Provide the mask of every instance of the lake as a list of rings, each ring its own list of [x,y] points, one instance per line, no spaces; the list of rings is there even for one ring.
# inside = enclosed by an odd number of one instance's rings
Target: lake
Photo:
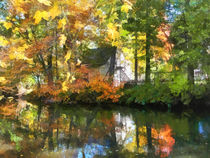
[[[0,158],[13,158],[17,157],[24,158],[121,158],[152,157],[163,158],[167,157],[172,158],[207,158],[210,154],[210,116],[203,116],[190,113],[175,114],[171,113],[152,112],[132,108],[118,107],[103,109],[97,106],[90,106],[68,105],[49,105],[38,103],[32,103],[20,99],[16,101],[12,101],[6,105],[0,105]]]

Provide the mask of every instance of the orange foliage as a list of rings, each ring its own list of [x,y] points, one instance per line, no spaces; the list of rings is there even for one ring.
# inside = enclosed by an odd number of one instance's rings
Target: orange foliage
[[[170,32],[170,26],[166,24],[162,24],[158,29],[158,33],[157,38],[161,41],[164,46],[163,48],[161,47],[155,48],[153,49],[157,50],[158,53],[156,53],[156,58],[159,58],[160,57],[166,61],[169,60],[170,56],[171,57],[170,51],[172,50],[173,46],[172,42],[171,44],[169,40]]]
[[[1,106],[0,107],[0,115],[2,115],[6,117],[12,117],[12,118],[16,116],[17,112],[16,114],[16,104],[12,103],[6,103],[5,105]]]
[[[96,99],[102,101],[111,99],[113,102],[117,102],[121,95],[117,93],[121,87],[122,86],[116,87],[112,84],[114,83],[110,83],[106,80],[105,80],[103,76],[101,76],[99,72],[92,70],[88,69],[87,66],[83,65],[81,65],[81,67],[76,69],[75,73],[76,75],[76,80],[72,83],[69,84],[69,90],[76,93],[85,92],[87,92],[84,90],[89,89],[91,94],[91,92],[96,92],[101,95]],[[88,91],[87,93],[89,93]]]
[[[111,131],[112,128],[115,127],[116,122],[115,121],[114,115],[112,115],[111,118],[103,117],[102,115],[102,118],[100,120],[104,125],[105,123],[106,131]]]
[[[77,93],[84,92],[85,88],[88,87],[89,74],[91,73],[90,69],[88,69],[86,65],[81,65],[80,67],[75,69],[75,74],[76,80],[72,83],[69,85],[69,89],[73,92]]]
[[[59,95],[62,91],[61,87],[60,85],[56,85],[50,86],[48,84],[44,84],[40,86],[40,88],[34,91],[35,95],[35,96],[42,97],[50,98],[51,100],[55,102],[57,101],[61,101],[61,97],[60,99]]]
[[[94,91],[98,93],[101,93],[101,95],[96,99],[101,100],[107,100],[111,99],[113,102],[117,102],[119,100],[120,96],[121,95],[117,93],[121,87],[115,87],[112,82],[111,85],[108,81],[104,81],[103,77],[101,75],[97,75],[99,76],[96,76],[92,79],[90,81],[88,85],[92,91]]]
[[[158,145],[157,153],[155,154],[160,154],[161,157],[165,157],[169,156],[169,155],[172,150],[172,148],[175,142],[175,140],[172,136],[172,131],[169,125],[165,125],[165,127],[160,130],[159,134],[154,137],[158,140],[159,147]]]
[[[76,68],[74,72],[71,72],[71,74],[74,74],[75,80],[72,82],[69,81],[66,86],[68,87],[68,92],[80,94],[81,93],[87,93],[91,95],[92,92],[96,92],[98,96],[97,100],[101,101],[110,100],[113,102],[117,102],[122,94],[119,93],[120,88],[122,88],[122,86],[115,87],[113,83],[104,78],[98,71],[94,70],[90,70],[87,66],[83,65],[80,65],[82,66]],[[58,94],[63,93],[69,94],[65,92],[62,90],[62,83],[58,82],[57,81],[56,85],[50,86],[46,84],[41,85],[41,87],[34,93],[39,96],[52,97],[56,101],[63,99],[65,100],[64,98],[60,98]],[[70,96],[66,96],[67,98]]]
[[[170,30],[170,26],[166,24],[162,24],[158,29],[158,34],[157,36],[161,41],[162,42],[164,43],[164,47],[168,52],[172,50],[173,46],[173,44],[169,42]]]
[[[37,41],[30,46],[26,51],[25,53],[26,57],[31,58],[36,55],[41,53],[42,55],[44,52],[48,52],[47,51],[51,45],[51,44],[54,39],[52,36],[48,36],[39,41]]]
[[[164,127],[159,130],[158,130],[154,128],[151,129],[151,134],[153,139],[153,143],[155,147],[156,151],[156,155],[160,155],[160,157],[168,157],[170,153],[172,150],[173,145],[175,144],[175,140],[172,136],[172,130],[169,125],[165,125]],[[147,140],[144,134],[139,136],[140,142],[140,146],[143,146],[147,144]],[[142,133],[142,131],[145,135],[146,131],[146,126],[139,128],[139,132]]]

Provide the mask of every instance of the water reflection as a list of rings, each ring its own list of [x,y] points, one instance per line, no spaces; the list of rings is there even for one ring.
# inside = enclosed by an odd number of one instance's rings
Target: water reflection
[[[109,157],[118,158],[149,157],[166,157],[195,156],[204,157],[209,155],[210,131],[209,118],[187,117],[178,117],[169,113],[156,113],[152,112],[148,113],[142,112],[135,109],[123,108],[118,108],[118,110],[105,110],[97,108],[88,109],[83,107],[64,107],[57,105],[45,105],[39,104],[35,105],[26,101],[19,99],[18,102],[11,102],[0,106],[0,157],[20,157],[31,158],[35,157],[42,158],[86,158]]]

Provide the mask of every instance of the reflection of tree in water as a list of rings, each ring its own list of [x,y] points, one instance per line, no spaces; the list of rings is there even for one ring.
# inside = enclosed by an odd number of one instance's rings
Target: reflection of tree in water
[[[166,125],[162,128],[161,128],[158,135],[154,135],[154,138],[158,140],[158,144],[156,148],[156,154],[160,155],[160,157],[165,157],[169,156],[169,155],[172,150],[173,146],[175,142],[175,140],[172,136],[172,130],[169,125]]]
[[[53,106],[48,108],[49,116],[49,122],[48,133],[47,131],[48,135],[48,144],[49,150],[54,150],[53,135],[53,127],[52,126],[54,122],[55,118],[54,119],[55,115],[54,117],[55,113],[54,112],[54,107]]]
[[[49,156],[50,152],[46,151],[51,151],[68,150],[73,155],[77,156],[81,154],[83,158],[89,154],[87,150],[91,148],[95,154],[105,154],[105,149],[107,149],[107,156],[122,157],[124,150],[122,144],[126,142],[119,139],[117,135],[123,126],[121,123],[116,123],[116,119],[115,117],[117,113],[110,111],[86,110],[83,109],[79,110],[75,110],[75,109],[64,111],[54,106],[43,107],[43,106],[34,107],[31,106],[22,111],[22,112],[18,118],[22,126],[26,128],[24,134],[26,141],[22,141],[22,148],[21,153],[28,157],[33,157],[33,154],[29,153],[29,151],[34,151],[35,156],[38,153],[43,153],[40,155]],[[137,147],[141,148],[148,143],[148,149],[153,149],[155,145],[154,145],[153,141],[154,137],[154,130],[151,124],[147,124],[147,126],[144,126],[145,131],[141,130],[140,122],[136,120],[134,124],[136,123],[136,133],[139,133],[138,140],[134,139],[138,143]],[[124,134],[131,134],[127,128]],[[125,119],[124,126],[130,123]],[[151,154],[155,153],[152,150]],[[131,117],[129,121],[132,121]],[[143,139],[146,142],[142,142]],[[119,142],[121,141],[121,145]]]
[[[152,127],[151,123],[148,123],[147,121],[146,126],[146,130],[147,142],[148,146],[147,144],[148,148],[148,155],[149,157],[153,157],[154,151],[154,147],[152,143]]]
[[[41,105],[37,106],[25,103],[28,105],[23,107],[23,109],[19,110],[19,116],[4,122],[0,121],[0,128],[10,129],[12,133],[19,137],[24,138],[20,143],[21,148],[20,152],[16,152],[17,155],[28,158],[37,157],[43,158],[64,157],[70,157],[75,158],[79,157],[83,158],[104,157],[124,158],[143,157],[167,157],[175,153],[171,151],[175,147],[177,148],[177,143],[174,145],[176,141],[184,141],[186,143],[196,143],[196,141],[205,143],[209,138],[205,131],[208,126],[202,122],[198,125],[199,121],[194,121],[190,124],[188,119],[179,119],[178,123],[169,115],[160,115],[152,113],[148,114],[137,111],[128,111],[112,110],[80,108],[80,107],[62,108],[56,105],[44,106]],[[189,125],[194,126],[184,130],[183,126],[187,127]],[[174,133],[179,134],[172,137],[172,128]],[[178,135],[185,135],[184,140]],[[197,139],[190,139],[194,134]],[[197,131],[201,132],[200,137]],[[194,130],[190,134],[189,130]],[[195,130],[198,126],[200,129]],[[0,133],[0,137],[2,140],[1,133]],[[178,144],[180,147],[183,144]],[[189,139],[191,141],[185,141]],[[4,135],[8,138],[9,136]]]
[[[134,121],[135,129],[132,133],[130,130],[131,135],[128,138],[128,140],[132,140],[124,144],[125,148],[130,152],[136,152],[137,155],[142,154],[144,154],[142,156],[150,157],[154,157],[158,156],[163,157],[167,157],[170,153],[172,150],[175,140],[172,136],[172,130],[169,125],[165,124],[167,125],[161,127],[155,128],[155,125],[149,121],[144,121],[137,116],[136,119],[134,116]]]

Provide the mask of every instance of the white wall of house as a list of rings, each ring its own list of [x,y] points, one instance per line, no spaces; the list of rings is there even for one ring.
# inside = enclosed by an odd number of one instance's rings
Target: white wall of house
[[[134,74],[133,70],[132,66],[133,68],[133,64],[132,62],[125,59],[125,55],[123,53],[120,49],[117,50],[116,59],[116,68],[114,76],[115,85],[116,83],[117,85],[121,83],[122,82],[126,82],[132,80],[134,80]]]
[[[114,78],[114,82],[116,86],[123,82],[128,82],[126,81],[134,80],[134,73],[132,69],[133,65],[131,64],[134,64],[130,61],[126,60],[124,55],[123,52],[118,49],[117,48],[116,60],[115,69]],[[110,58],[107,63],[99,68],[99,70],[100,74],[105,75],[103,76],[107,75],[108,69],[109,71],[110,63]]]

